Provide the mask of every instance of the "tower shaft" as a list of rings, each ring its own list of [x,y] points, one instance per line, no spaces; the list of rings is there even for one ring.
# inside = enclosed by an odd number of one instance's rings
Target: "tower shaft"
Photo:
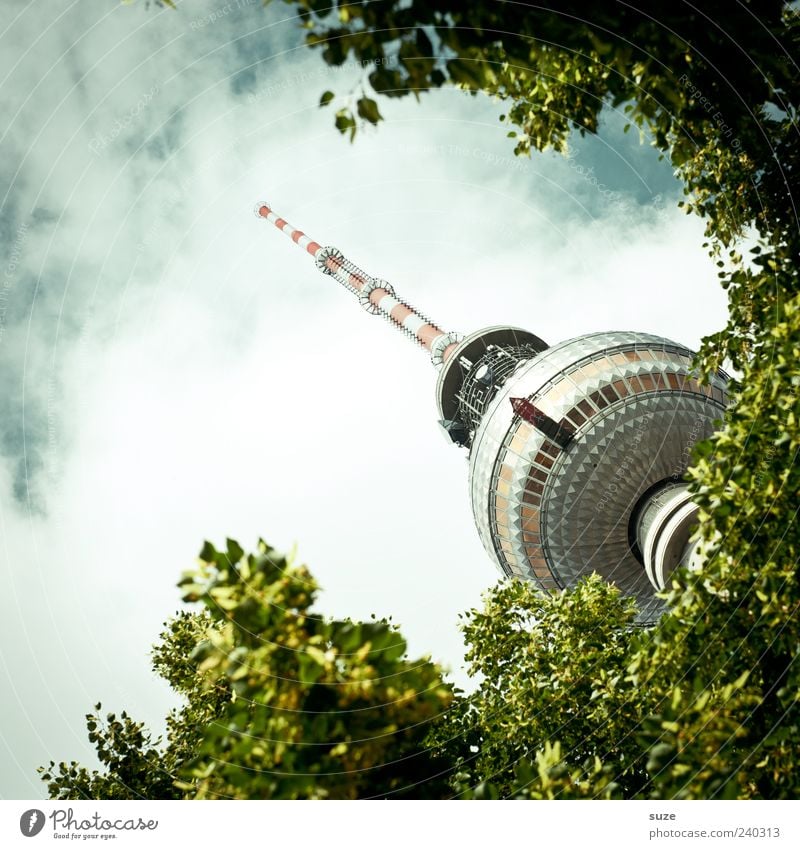
[[[380,315],[429,352],[434,365],[438,368],[444,364],[453,352],[461,338],[459,334],[446,332],[411,305],[397,296],[391,284],[384,280],[369,275],[349,260],[335,247],[324,247],[277,215],[266,202],[262,202],[256,206],[256,215],[271,222],[294,242],[314,257],[317,268],[325,274],[334,278],[349,291],[358,297],[359,302],[370,314]]]

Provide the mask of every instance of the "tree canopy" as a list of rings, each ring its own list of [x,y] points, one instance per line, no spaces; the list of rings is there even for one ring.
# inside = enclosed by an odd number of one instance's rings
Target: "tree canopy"
[[[198,612],[180,614],[170,622],[153,654],[153,668],[183,697],[184,705],[167,718],[167,739],[162,743],[125,714],[100,719],[98,704],[86,724],[104,770],[91,772],[76,763],[51,765],[42,772],[52,798],[259,798],[263,799],[393,797],[449,793],[442,766],[423,742],[431,723],[445,713],[453,699],[453,687],[444,682],[441,669],[427,658],[408,659],[403,635],[387,621],[357,622],[325,618],[312,610],[318,588],[308,569],[261,543],[256,553],[248,555],[230,539],[224,552],[206,543],[197,569],[186,574],[181,584],[185,600],[201,606]]]

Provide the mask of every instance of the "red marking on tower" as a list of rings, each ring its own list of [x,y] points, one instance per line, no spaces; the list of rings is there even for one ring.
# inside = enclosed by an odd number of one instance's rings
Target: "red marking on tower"
[[[358,296],[363,291],[369,291],[369,295],[363,303],[372,311],[380,312],[393,324],[430,352],[437,366],[444,363],[455,349],[459,336],[447,333],[405,302],[398,302],[392,291],[383,287],[372,277],[330,248],[324,248],[318,243],[277,215],[267,203],[259,203],[256,208],[256,215],[269,221],[318,260],[318,267],[325,273],[334,277]],[[364,289],[371,283],[374,289]]]
[[[569,443],[574,434],[571,428],[557,422],[526,398],[513,397],[509,399],[515,413],[549,438],[563,448]]]

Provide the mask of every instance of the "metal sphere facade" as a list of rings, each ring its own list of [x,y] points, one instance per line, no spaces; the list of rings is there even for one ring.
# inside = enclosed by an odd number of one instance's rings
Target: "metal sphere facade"
[[[595,571],[638,600],[641,621],[653,620],[662,609],[639,556],[631,525],[643,496],[659,483],[681,478],[688,465],[693,445],[716,430],[727,402],[725,374],[719,373],[704,387],[692,375],[693,352],[663,337],[626,332],[589,334],[560,343],[520,363],[495,394],[475,432],[470,451],[470,483],[473,514],[483,544],[504,574],[530,580],[546,591],[574,585],[580,577]],[[568,437],[556,440],[518,412],[519,400],[524,399]]]

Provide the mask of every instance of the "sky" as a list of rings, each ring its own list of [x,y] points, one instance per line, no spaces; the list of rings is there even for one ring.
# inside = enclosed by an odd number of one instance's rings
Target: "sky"
[[[568,158],[549,153],[517,160],[499,102],[447,88],[415,100],[381,100],[382,125],[360,128],[353,145],[333,129],[333,113],[358,91],[363,72],[352,64],[332,70],[307,46],[291,8],[279,3],[186,0],[175,11],[132,5],[6,0],[0,40],[0,265],[0,782],[0,798],[43,798],[35,767],[52,759],[94,763],[83,720],[96,701],[160,728],[176,697],[150,670],[148,650],[181,601],[176,583],[208,539],[220,545],[230,536],[250,550],[260,537],[306,561],[323,587],[317,609],[330,616],[389,616],[403,628],[412,655],[429,654],[468,687],[457,615],[475,606],[499,576],[476,536],[468,500],[466,454],[446,442],[435,420],[435,372],[427,356],[385,322],[367,315],[343,288],[317,272],[312,259],[252,212],[260,199],[322,244],[332,244],[446,329],[466,332],[501,322],[522,326],[553,343],[585,332],[626,329],[661,334],[691,347],[726,323],[726,300],[702,244],[703,223],[677,208],[682,186],[652,148],[610,111],[597,137],[571,140]],[[332,107],[318,108],[320,94],[329,88],[338,96]]]

